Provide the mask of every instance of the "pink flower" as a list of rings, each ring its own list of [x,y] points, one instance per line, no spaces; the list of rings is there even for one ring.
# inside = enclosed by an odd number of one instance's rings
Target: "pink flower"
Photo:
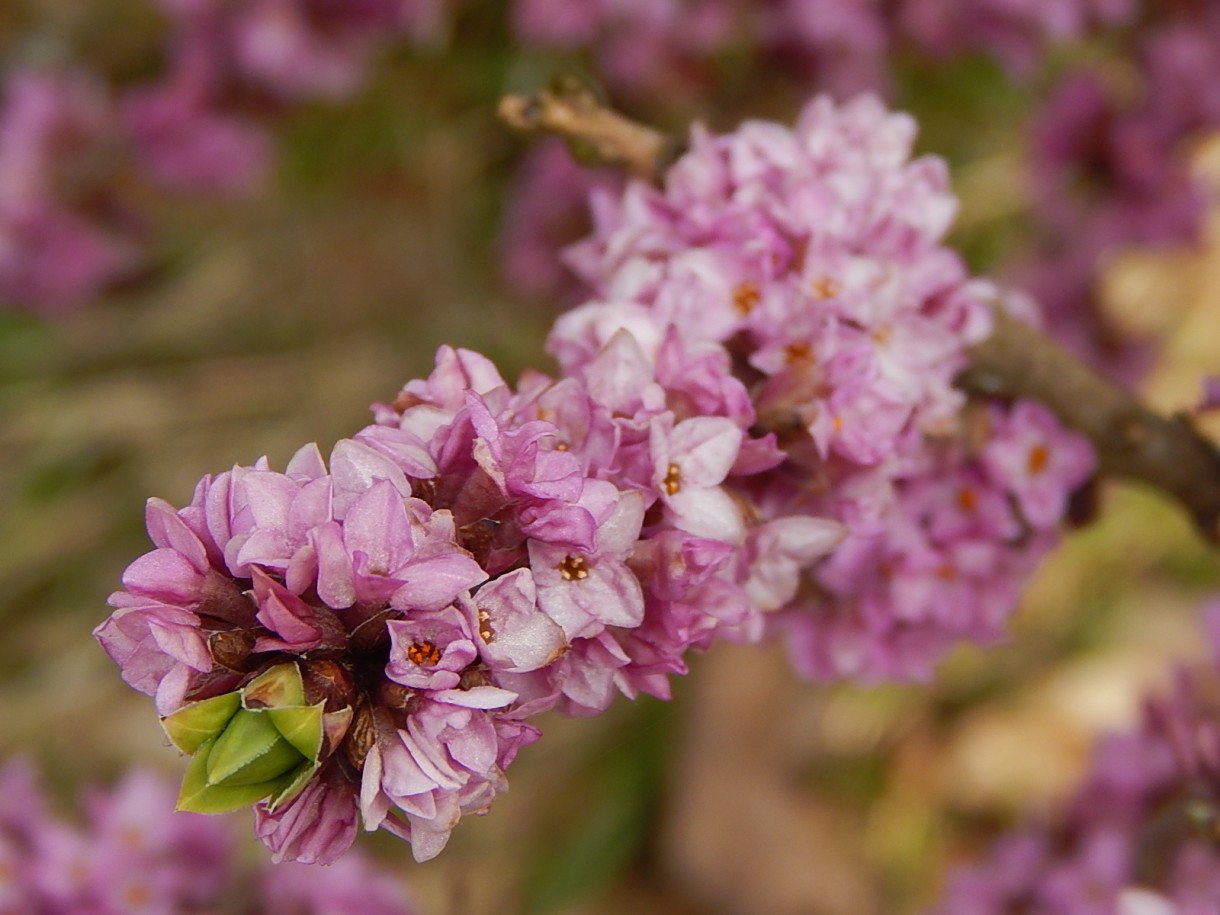
[[[317,558],[318,593],[329,606],[342,610],[358,601],[386,601],[396,609],[438,609],[451,603],[460,592],[486,579],[486,573],[466,552],[452,542],[452,520],[444,513],[432,514],[426,505],[404,501],[399,491],[388,480],[377,481],[351,505],[342,524],[329,522],[314,529],[310,541]]]
[[[43,807],[42,786],[19,760],[0,767],[0,787],[23,790],[23,800],[41,811],[37,818],[10,819],[0,815],[0,861],[9,867],[0,883],[0,904],[7,910],[29,912],[95,913],[99,915],[149,913],[223,911],[241,915],[281,915],[343,911],[371,912],[380,915],[409,915],[414,911],[403,888],[389,874],[380,872],[358,852],[352,852],[335,868],[247,865],[228,822],[219,819],[174,811],[174,786],[148,771],[134,770],[113,788],[87,790],[79,807],[83,823],[62,821]],[[354,832],[354,809],[348,819]],[[306,841],[299,833],[293,841]]]
[[[349,850],[358,832],[358,812],[356,798],[348,787],[319,778],[311,781],[300,795],[273,813],[263,808],[256,809],[255,833],[273,853],[273,861],[277,864],[288,862],[327,865],[335,863]]]
[[[72,70],[15,70],[6,74],[0,118],[0,303],[31,306],[51,312],[63,311],[77,305],[132,269],[137,257],[128,230],[114,218],[113,191],[104,185],[109,176],[100,172],[96,164],[116,142],[110,100],[97,80],[85,72]]]
[[[735,462],[742,437],[741,431],[731,420],[713,417],[693,417],[674,424],[672,416],[664,415],[653,420],[650,426],[650,448],[653,464],[653,487],[672,516],[674,526],[694,534],[736,544],[744,539],[744,524],[740,509],[729,494],[720,487]]]
[[[594,636],[606,626],[634,627],[643,619],[643,594],[638,580],[625,563],[639,536],[644,510],[644,501],[640,493],[628,492],[620,495],[617,506],[609,517],[598,529],[596,547],[591,551],[573,550],[532,540],[529,545],[529,560],[537,590],[539,606],[563,631],[568,640]]]
[[[415,614],[408,620],[391,620],[386,625],[391,639],[389,662],[386,668],[387,677],[406,686],[421,690],[449,690],[459,686],[461,674],[478,655],[474,635],[466,617],[453,606],[437,611]]]
[[[383,826],[410,839],[415,860],[424,861],[436,856],[448,841],[449,834],[463,814],[485,812],[496,794],[507,786],[498,763],[501,754],[500,737],[491,717],[482,710],[501,708],[515,699],[515,694],[487,687],[467,691],[475,707],[449,704],[445,701],[424,701],[408,716],[405,728],[395,730],[378,723],[376,741],[366,759],[360,806],[367,829]],[[457,690],[444,698],[458,699]]]
[[[124,680],[135,689],[156,697],[158,713],[167,714],[177,709],[183,702],[193,672],[206,673],[212,671],[213,661],[196,615],[180,607],[153,602],[117,606],[113,615],[96,630],[95,635],[112,660],[120,666]]]
[[[212,107],[189,88],[171,85],[132,92],[124,102],[124,121],[142,165],[154,180],[172,189],[209,194],[250,194],[261,185],[270,163],[270,138],[255,124]]]
[[[491,669],[514,673],[524,673],[542,668],[554,661],[568,649],[569,644],[561,628],[539,608],[537,601],[537,592],[531,572],[526,568],[507,573],[482,586],[470,598],[460,601],[471,627],[479,635],[478,652]]]
[[[1014,406],[1008,416],[997,423],[991,440],[984,451],[984,462],[992,477],[1014,493],[1026,521],[1038,528],[1051,528],[1061,521],[1071,492],[1085,482],[1094,470],[1096,459],[1091,445],[1084,439],[1063,429],[1044,406],[1031,401],[1021,401]]]

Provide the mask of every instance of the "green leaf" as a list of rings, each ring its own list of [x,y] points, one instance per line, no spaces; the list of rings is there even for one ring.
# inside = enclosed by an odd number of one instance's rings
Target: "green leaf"
[[[281,807],[299,795],[320,767],[317,762],[305,764],[290,778],[286,780],[283,788],[271,796],[267,803],[268,812],[274,813]]]
[[[275,666],[253,680],[241,691],[243,707],[251,710],[305,705],[304,687],[299,669],[294,662]]]
[[[238,693],[233,692],[189,704],[161,720],[162,726],[173,745],[184,753],[194,755],[206,741],[218,737],[240,706],[241,698]]]
[[[264,713],[242,709],[235,715],[209,752],[206,765],[207,780],[210,785],[240,786],[259,784],[281,778],[306,760],[279,732],[270,718]]]
[[[208,784],[207,761],[214,742],[210,741],[205,743],[193,757],[183,782],[176,808],[181,811],[205,814],[218,814],[231,812],[248,806],[275,792],[280,786],[278,781],[242,786],[225,786]]]
[[[264,714],[268,716],[284,739],[309,760],[316,760],[321,752],[323,737],[323,711],[325,704],[325,700],[313,706],[302,706],[290,708],[278,708],[268,709]]]

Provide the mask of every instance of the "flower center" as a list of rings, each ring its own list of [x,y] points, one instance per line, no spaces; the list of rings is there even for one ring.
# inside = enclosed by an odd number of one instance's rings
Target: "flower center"
[[[832,278],[826,276],[822,276],[813,282],[813,292],[816,297],[823,300],[833,298],[839,295],[841,288],[839,284]]]
[[[755,283],[747,281],[738,285],[734,292],[734,308],[743,316],[748,315],[760,302],[761,297],[758,287]]]
[[[802,341],[787,345],[784,350],[785,360],[788,364],[792,364],[800,362],[814,362],[814,355],[811,347],[808,342]]]
[[[667,494],[672,495],[677,494],[681,489],[681,474],[680,467],[675,463],[670,463],[667,468],[667,472],[663,481],[663,485]]]
[[[134,849],[138,849],[144,847],[144,834],[139,828],[133,825],[124,825],[118,832],[118,836],[120,843],[129,848]]]
[[[567,555],[556,567],[565,581],[583,580],[589,576],[586,558],[582,556]]]
[[[966,512],[973,512],[977,506],[977,497],[974,491],[968,487],[962,487],[958,490],[957,497],[957,502],[960,509]]]
[[[441,660],[442,652],[431,641],[416,642],[409,646],[406,653],[409,660],[416,665],[425,666],[434,666]]]
[[[490,621],[490,613],[484,609],[478,609],[478,622],[479,626],[478,631],[480,637],[485,644],[490,644],[496,635]]]
[[[1028,470],[1031,475],[1038,475],[1044,471],[1049,461],[1049,450],[1045,444],[1038,444],[1030,450],[1027,464]]]
[[[144,908],[148,905],[152,898],[152,893],[148,886],[140,883],[136,883],[128,886],[124,889],[123,894],[124,901],[134,910]]]

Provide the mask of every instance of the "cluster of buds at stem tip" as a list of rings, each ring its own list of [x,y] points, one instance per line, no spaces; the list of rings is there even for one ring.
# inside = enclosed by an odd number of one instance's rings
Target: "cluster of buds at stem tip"
[[[192,757],[177,804],[181,810],[199,813],[224,813],[264,800],[270,813],[297,796],[317,771],[323,759],[337,747],[350,726],[353,713],[350,707],[326,713],[326,698],[309,705],[298,664],[286,663],[273,666],[240,690],[190,703],[162,719],[162,726],[175,748]]]

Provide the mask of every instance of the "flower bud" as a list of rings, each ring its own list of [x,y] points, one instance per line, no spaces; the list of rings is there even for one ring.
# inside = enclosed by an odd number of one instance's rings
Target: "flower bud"
[[[223,813],[268,798],[268,810],[273,810],[297,795],[318,769],[324,734],[324,701],[307,706],[300,670],[294,662],[271,668],[240,690],[190,704],[161,720],[167,735],[178,749],[193,756],[179,796],[178,809],[197,813]]]

